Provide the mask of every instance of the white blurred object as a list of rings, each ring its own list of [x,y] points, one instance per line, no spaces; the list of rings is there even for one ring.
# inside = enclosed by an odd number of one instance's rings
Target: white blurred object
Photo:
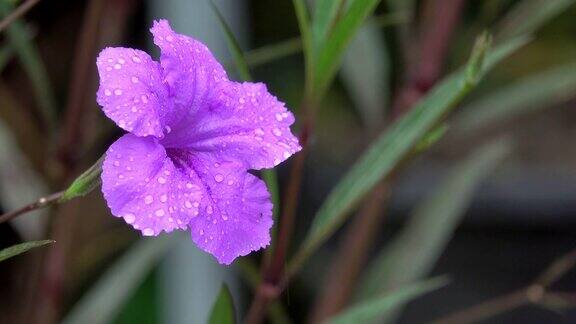
[[[14,210],[34,201],[47,194],[48,190],[41,177],[34,170],[25,156],[21,152],[15,139],[4,122],[0,120],[0,203],[6,211]],[[32,240],[41,238],[46,221],[46,210],[38,210],[28,213],[24,216],[15,218],[11,222],[22,236],[24,240]]]

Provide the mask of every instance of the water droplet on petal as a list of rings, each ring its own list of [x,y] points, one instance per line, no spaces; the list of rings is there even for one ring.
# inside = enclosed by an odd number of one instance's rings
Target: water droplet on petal
[[[222,182],[224,180],[224,176],[221,174],[217,174],[214,176],[214,180],[217,182]]]
[[[281,136],[282,134],[283,133],[279,130],[281,129],[275,128],[274,127],[273,131],[272,131],[275,136]]]
[[[135,215],[131,214],[128,214],[124,215],[124,217],[125,221],[129,224],[132,224],[135,220]]]
[[[105,95],[107,96],[111,96],[112,92],[108,89],[105,90]]]
[[[156,210],[155,214],[157,217],[161,217],[165,215],[165,213],[163,209],[160,209]]]
[[[192,208],[192,203],[191,205],[190,201],[185,201],[185,207],[188,208]]]
[[[147,195],[144,199],[145,204],[151,204],[153,201],[153,197],[151,195]]]
[[[137,83],[139,82],[139,78],[134,76],[132,77],[131,78],[132,83]]]
[[[211,214],[213,213],[213,209],[211,205],[210,205],[206,207],[206,212],[207,214]]]
[[[139,57],[135,56],[133,56],[132,59],[132,61],[136,63],[140,63],[141,61]]]
[[[143,233],[144,236],[153,236],[154,234],[154,230],[150,228],[145,228],[147,229],[144,229],[142,233]]]
[[[277,120],[278,121],[282,121],[283,119],[283,118],[282,114],[278,113],[276,113],[275,116]]]
[[[123,91],[120,89],[116,89],[115,91],[114,89],[114,94],[118,96],[122,95]]]
[[[120,166],[120,162],[119,161],[115,161],[114,160],[113,165],[117,167]]]
[[[263,136],[265,134],[262,128],[258,128],[255,131],[254,130],[255,134],[259,136]]]
[[[157,179],[158,183],[162,184],[166,183],[166,179],[164,177],[160,177]]]
[[[118,64],[116,64],[113,66],[115,67],[113,68],[118,70],[122,68],[122,65]]]
[[[160,196],[160,202],[164,203],[166,202],[168,198],[166,194],[164,194]]]

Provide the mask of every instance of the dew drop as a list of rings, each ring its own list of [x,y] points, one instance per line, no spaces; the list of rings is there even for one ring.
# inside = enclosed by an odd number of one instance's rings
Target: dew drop
[[[158,183],[162,184],[166,183],[166,179],[164,177],[160,177],[157,179]]]
[[[114,160],[113,165],[117,167],[120,166],[120,162],[119,161],[115,161]]]
[[[227,219],[228,221],[228,216],[226,214],[222,214],[222,219],[226,221]]]
[[[132,61],[136,63],[140,63],[141,61],[139,57],[135,56],[133,56],[132,59]]]
[[[276,113],[275,116],[277,120],[278,121],[282,121],[284,117],[283,116],[282,114],[278,113]]]
[[[111,96],[112,92],[108,89],[105,90],[105,95],[107,96]]]
[[[134,223],[135,219],[135,215],[131,214],[127,214],[123,216],[125,217],[124,218],[127,223],[130,224]]]
[[[142,95],[141,98],[142,101],[145,105],[148,101],[148,97],[146,95]]]
[[[151,195],[147,195],[144,200],[145,204],[149,205],[150,204],[153,202],[153,197]]]
[[[118,63],[123,64],[125,63],[125,60],[123,58],[119,58],[118,61]]]
[[[146,236],[153,236],[154,234],[154,233],[153,229],[149,228],[147,228],[143,230],[143,235]]]
[[[283,157],[287,159],[288,158],[291,156],[291,153],[287,151],[286,150],[283,154]]]
[[[166,135],[167,134],[169,134],[172,130],[170,126],[165,126]]]
[[[118,70],[122,68],[123,67],[119,64],[115,64],[114,66],[115,67],[113,68]]]
[[[259,136],[263,136],[265,134],[262,128],[258,128],[255,130],[255,134]]]
[[[214,177],[214,180],[217,182],[222,182],[224,180],[224,176],[220,174],[216,174]]]
[[[213,213],[213,209],[211,205],[210,205],[206,207],[206,212],[207,214],[211,214]]]
[[[116,89],[115,91],[114,89],[114,94],[118,96],[122,95],[122,93],[123,93],[121,89]]]
[[[157,217],[161,217],[165,215],[165,213],[163,209],[160,209],[156,210],[155,214]]]
[[[160,202],[164,203],[166,202],[168,198],[166,194],[164,194],[160,196]]]
[[[279,130],[281,129],[275,128],[274,127],[273,131],[272,131],[275,136],[281,136],[282,134],[283,133]]]
[[[190,209],[191,207],[192,209],[192,203],[191,205],[190,201],[185,201],[185,207]]]
[[[134,76],[132,77],[131,78],[132,83],[137,83],[139,82],[139,78]]]

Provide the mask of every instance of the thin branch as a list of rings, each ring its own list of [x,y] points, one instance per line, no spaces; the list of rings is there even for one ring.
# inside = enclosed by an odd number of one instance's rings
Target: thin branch
[[[36,201],[29,204],[16,210],[6,213],[0,216],[0,224],[10,220],[14,218],[29,212],[39,209],[47,207],[58,202],[65,191],[61,191],[41,198]]]
[[[0,23],[0,32],[1,32],[5,29],[13,22],[22,16],[27,12],[41,0],[27,0],[23,3],[10,14],[3,19]]]
[[[576,305],[574,294],[554,292],[548,291],[548,288],[576,266],[576,248],[563,256],[555,260],[529,285],[522,289],[502,295],[481,303],[445,316],[433,321],[434,324],[452,324],[473,323],[481,321],[513,309],[530,303],[547,307],[552,305],[568,307]]]

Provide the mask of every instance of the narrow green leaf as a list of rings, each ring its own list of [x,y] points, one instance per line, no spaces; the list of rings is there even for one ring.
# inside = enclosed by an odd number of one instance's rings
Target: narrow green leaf
[[[537,30],[550,20],[564,11],[576,1],[572,0],[524,0],[518,2],[502,20],[498,29],[497,38],[499,40],[507,39],[521,35],[531,34]]]
[[[318,0],[315,5],[314,12],[312,27],[313,38],[314,46],[317,49],[319,45],[323,43],[323,41],[329,37],[329,32],[331,27],[334,26],[336,20],[339,12],[343,9],[345,2],[344,0]]]
[[[304,52],[305,66],[305,73],[306,77],[305,84],[305,97],[309,97],[312,93],[312,83],[314,78],[313,63],[313,59],[314,55],[313,51],[312,34],[310,24],[310,20],[308,10],[303,0],[292,0],[295,10],[301,35],[302,43]]]
[[[315,98],[321,98],[334,77],[340,65],[346,47],[365,21],[374,11],[380,0],[356,0],[351,3],[349,8],[342,18],[338,21],[329,37],[326,41],[319,49],[313,64],[314,71],[313,88]]]
[[[219,293],[210,313],[209,324],[232,324],[236,323],[234,304],[232,296],[228,287],[226,284],[223,284],[221,288]]]
[[[460,134],[472,133],[489,125],[544,108],[564,102],[573,97],[576,90],[576,63],[571,63],[549,69],[532,75],[508,85],[501,87],[497,90],[478,99],[463,107],[462,112],[453,120],[454,130]]]
[[[416,146],[414,151],[417,153],[424,151],[436,143],[445,135],[449,128],[447,123],[443,123],[438,126],[434,128],[424,136],[420,142]]]
[[[116,263],[112,265],[83,297],[73,307],[62,323],[67,324],[87,323],[96,324],[111,323],[118,314],[124,304],[148,274],[158,263],[161,258],[177,240],[178,234],[151,239],[143,239],[135,243]]]
[[[493,51],[483,60],[474,53],[468,66],[446,78],[435,87],[405,116],[379,137],[375,141],[331,192],[317,213],[312,224],[310,231],[303,245],[296,255],[289,269],[290,273],[296,271],[309,256],[321,244],[341,226],[349,213],[364,196],[380,181],[392,172],[398,163],[411,153],[415,147],[430,130],[437,125],[448,112],[457,105],[466,94],[471,91],[475,84],[483,74],[526,42],[526,38],[520,38],[505,44]],[[478,76],[469,74],[478,59],[485,62],[481,69],[477,70]],[[485,49],[475,47],[478,52]]]
[[[390,292],[382,296],[373,298],[362,302],[343,311],[327,321],[331,324],[355,324],[369,322],[376,318],[391,312],[395,312],[398,308],[419,297],[425,294],[445,286],[448,282],[447,278],[443,277],[439,277],[409,285]]]
[[[43,240],[39,241],[34,241],[26,242],[19,244],[0,250],[0,262],[28,251],[35,248],[54,243],[54,240]]]
[[[249,70],[248,65],[246,61],[243,53],[238,42],[226,21],[216,5],[214,4],[213,0],[209,0],[212,9],[216,15],[219,21],[221,27],[225,33],[227,45],[232,56],[237,70],[241,78],[245,81],[249,81],[252,79]]]
[[[481,147],[472,152],[466,159],[456,165],[450,173],[428,197],[418,204],[408,222],[394,240],[375,258],[362,282],[361,287],[360,297],[364,298],[377,295],[384,291],[403,286],[422,279],[430,272],[448,243],[471,201],[475,191],[486,177],[502,160],[511,150],[512,143],[508,140],[498,140]],[[390,313],[379,319],[383,323],[393,321],[394,314]]]
[[[31,40],[30,36],[21,20],[16,20],[10,24],[6,31],[9,44],[14,50],[31,82],[33,91],[41,111],[42,116],[47,126],[52,130],[55,128],[56,120],[56,106],[54,96],[45,66],[40,56],[37,48]],[[6,1],[0,1],[0,18],[8,15],[13,9],[13,5]]]
[[[96,161],[94,165],[93,165],[73,181],[71,185],[65,190],[59,202],[65,202],[77,197],[83,196],[89,193],[94,189],[100,185],[101,181],[100,176],[102,172],[102,164],[104,159],[104,155]]]

